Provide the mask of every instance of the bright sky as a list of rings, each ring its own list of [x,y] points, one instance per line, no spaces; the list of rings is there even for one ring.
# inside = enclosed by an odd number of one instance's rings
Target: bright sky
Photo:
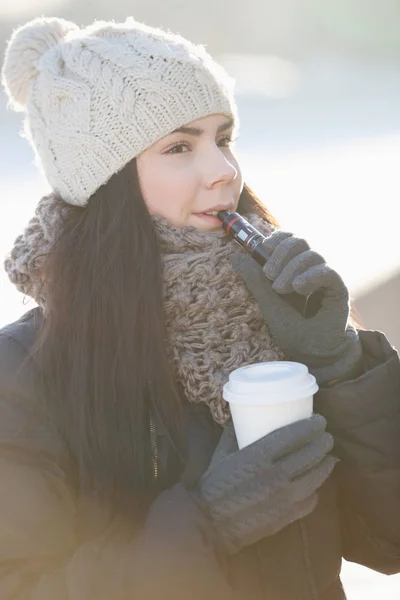
[[[242,156],[247,180],[260,195],[280,223],[281,227],[306,238],[313,247],[325,256],[326,260],[341,273],[349,286],[353,295],[358,295],[400,269],[400,248],[399,237],[400,215],[400,134],[352,140],[319,148],[303,149],[299,152],[275,158],[271,156],[257,160],[256,156]]]

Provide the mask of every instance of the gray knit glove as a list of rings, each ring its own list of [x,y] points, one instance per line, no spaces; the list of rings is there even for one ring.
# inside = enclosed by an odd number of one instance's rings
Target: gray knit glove
[[[239,451],[232,423],[225,427],[208,469],[203,476],[198,487],[197,497],[211,520],[217,538],[225,552],[232,554],[247,546],[276,533],[286,526],[312,512],[317,502],[316,491],[332,472],[336,459],[328,454],[333,446],[332,437],[325,431],[326,421],[322,416],[314,414],[311,418],[299,421],[275,431]]]
[[[348,325],[349,313],[349,293],[341,277],[326,264],[322,256],[310,249],[306,241],[279,230],[262,242],[270,257],[262,269],[245,251],[232,254],[231,261],[233,268],[243,279],[257,301],[272,335],[278,345],[290,359],[307,365],[320,385],[336,380],[344,379],[357,368],[361,361],[362,351],[357,331]],[[307,296],[317,290],[323,290],[323,299],[321,308],[314,317],[305,318],[279,296],[295,292],[301,295]]]

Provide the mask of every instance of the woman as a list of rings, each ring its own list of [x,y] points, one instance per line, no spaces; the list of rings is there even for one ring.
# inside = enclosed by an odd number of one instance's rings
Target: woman
[[[37,19],[13,32],[6,54],[2,77],[13,107],[26,112],[26,132],[54,192],[40,201],[36,213],[4,264],[12,282],[40,305],[0,332],[0,598],[80,599],[281,598],[337,600],[345,597],[338,577],[342,555],[387,573],[400,569],[399,487],[399,367],[397,355],[381,334],[359,333],[348,325],[348,294],[342,280],[302,241],[274,229],[277,224],[244,184],[232,145],[238,121],[229,79],[204,51],[179,37],[136,23],[96,23],[82,30],[62,19]],[[321,383],[314,416],[283,428],[239,451],[221,389],[230,371],[245,364],[300,356]],[[268,237],[271,258],[264,272],[223,234],[216,210],[240,211]],[[305,323],[278,296],[294,289],[303,294],[322,287],[326,296],[319,314]]]

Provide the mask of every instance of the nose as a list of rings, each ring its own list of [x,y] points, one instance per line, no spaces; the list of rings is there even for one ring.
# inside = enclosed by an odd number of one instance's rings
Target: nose
[[[208,157],[208,165],[206,169],[205,176],[206,187],[210,189],[220,185],[225,185],[230,183],[235,180],[238,175],[238,170],[233,161],[222,152],[220,148],[216,147],[212,150],[211,150]]]

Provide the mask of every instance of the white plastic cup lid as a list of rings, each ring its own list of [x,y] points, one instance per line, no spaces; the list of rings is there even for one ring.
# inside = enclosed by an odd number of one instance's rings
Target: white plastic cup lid
[[[319,389],[314,376],[310,374],[306,365],[300,363],[288,361],[273,361],[271,362],[259,363],[242,367],[231,372],[228,382],[223,386],[223,396],[226,401],[231,403],[248,404],[250,399],[252,405],[261,405],[287,402],[311,396]]]

